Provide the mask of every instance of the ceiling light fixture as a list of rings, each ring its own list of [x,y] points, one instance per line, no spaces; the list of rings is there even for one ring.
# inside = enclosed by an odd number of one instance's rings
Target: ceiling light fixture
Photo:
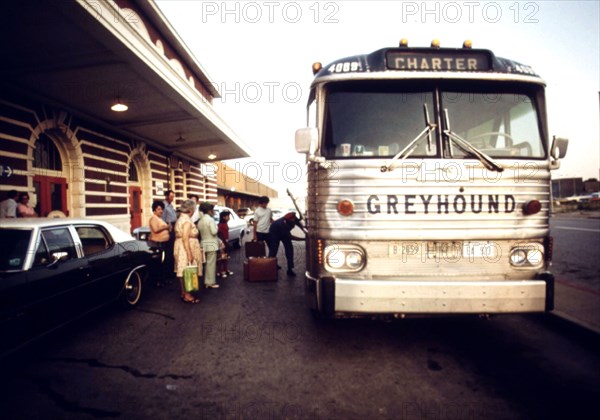
[[[208,159],[213,160],[217,157],[214,153],[210,153],[208,156]]]
[[[121,102],[120,97],[117,96],[116,101],[111,107],[111,111],[112,110],[116,112],[123,112],[128,110],[128,106]]]
[[[186,141],[186,139],[182,137],[181,133],[180,133],[178,138],[174,142],[181,143]]]

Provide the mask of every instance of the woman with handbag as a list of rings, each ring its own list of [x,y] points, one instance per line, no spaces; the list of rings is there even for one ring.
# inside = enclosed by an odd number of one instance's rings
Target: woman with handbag
[[[183,276],[185,269],[192,265],[197,268],[197,275],[201,277],[203,260],[203,255],[198,238],[199,232],[195,225],[192,223],[191,218],[196,206],[193,200],[186,200],[181,204],[180,211],[180,215],[175,224],[175,233],[176,237],[174,247],[175,270],[181,287],[181,298],[183,302],[195,304],[200,301],[185,288]]]

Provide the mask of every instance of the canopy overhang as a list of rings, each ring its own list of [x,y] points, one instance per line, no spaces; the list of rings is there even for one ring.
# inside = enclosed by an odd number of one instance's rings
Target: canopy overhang
[[[4,35],[0,39],[0,51],[4,64],[0,69],[2,89],[17,92],[60,108],[125,137],[145,142],[169,153],[200,162],[208,161],[211,154],[222,160],[250,156],[250,149],[217,114],[212,105],[212,98],[219,97],[219,93],[202,67],[198,63],[153,1],[134,1],[129,0],[107,1],[90,0],[60,1],[27,0],[2,2],[0,12]],[[129,107],[126,112],[115,112],[110,109],[118,98]]]

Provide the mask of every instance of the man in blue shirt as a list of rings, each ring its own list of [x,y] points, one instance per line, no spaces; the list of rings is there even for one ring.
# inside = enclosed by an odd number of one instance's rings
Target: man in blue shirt
[[[175,196],[173,190],[167,190],[165,193],[165,199],[163,202],[164,206],[164,210],[161,218],[171,227],[169,239],[165,246],[165,270],[167,274],[167,278],[171,278],[174,277],[174,251],[175,233],[174,226],[177,219],[177,214],[172,204]]]

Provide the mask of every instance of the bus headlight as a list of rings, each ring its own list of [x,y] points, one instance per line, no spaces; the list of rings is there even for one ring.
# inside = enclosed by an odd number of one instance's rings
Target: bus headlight
[[[510,255],[510,258],[511,264],[516,266],[520,266],[524,264],[526,260],[526,251],[521,249],[513,249]]]
[[[360,253],[356,251],[351,251],[347,254],[346,259],[346,264],[350,269],[354,270],[359,269],[362,265],[363,258],[361,253]]]
[[[354,245],[340,244],[326,246],[324,253],[324,268],[330,272],[357,272],[363,269],[365,265],[366,259],[364,250],[358,246]]]
[[[517,267],[538,267],[544,262],[544,254],[542,244],[530,243],[513,247],[510,252],[510,264]]]
[[[530,264],[535,266],[542,262],[543,258],[542,252],[539,250],[535,249],[533,250],[529,250],[527,253],[527,260]]]
[[[345,264],[345,257],[344,253],[340,251],[334,247],[334,248],[330,250],[326,250],[326,265],[336,270],[341,269]]]

